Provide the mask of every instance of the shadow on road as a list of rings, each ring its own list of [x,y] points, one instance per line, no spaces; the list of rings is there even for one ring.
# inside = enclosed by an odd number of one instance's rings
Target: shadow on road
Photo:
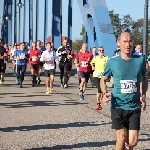
[[[60,124],[50,124],[40,125],[26,126],[12,127],[0,128],[0,131],[3,132],[10,132],[25,131],[39,130],[44,129],[55,129],[66,128],[81,127],[94,126],[98,126],[102,125],[111,124],[111,122],[106,122],[108,123],[102,122],[103,123],[91,122],[72,122],[74,123]]]
[[[80,143],[75,144],[71,145],[58,145],[51,147],[46,147],[38,148],[24,149],[27,150],[57,150],[68,149],[66,150],[77,148],[94,147],[92,148],[97,147],[99,147],[111,145],[115,145],[116,142],[114,141],[104,141],[102,142],[94,142]]]
[[[53,101],[46,101],[42,100],[44,101],[27,101],[21,102],[5,103],[0,103],[0,107],[1,106],[5,108],[21,108],[32,107],[47,106],[52,106],[67,105],[80,105],[87,104],[89,103],[85,103],[81,102],[82,103],[72,100],[62,100],[62,101],[61,103],[57,103]],[[16,96],[19,97],[25,97],[23,96]],[[32,97],[30,96],[24,96],[27,97]],[[42,96],[44,95],[40,95],[38,96]]]

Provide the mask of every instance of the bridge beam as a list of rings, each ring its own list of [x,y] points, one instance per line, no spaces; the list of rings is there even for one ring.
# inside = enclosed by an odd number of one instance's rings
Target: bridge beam
[[[68,7],[68,41],[71,47],[72,47],[72,6],[73,0],[69,0]]]
[[[53,0],[52,3],[52,40],[54,43],[54,47],[57,48],[60,46],[61,42],[59,41],[61,41],[60,34],[60,7],[61,5],[60,0]]]

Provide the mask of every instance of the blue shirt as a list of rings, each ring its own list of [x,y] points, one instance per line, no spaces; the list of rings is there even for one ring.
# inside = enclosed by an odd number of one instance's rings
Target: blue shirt
[[[19,57],[19,60],[17,60],[17,65],[22,66],[26,65],[27,62],[26,61],[24,58],[24,57],[28,57],[28,53],[24,50],[16,50],[14,54],[14,57],[15,55],[18,59]]]
[[[112,76],[113,76],[114,84],[114,88],[112,91],[111,102],[111,106],[115,108],[120,108],[124,110],[134,110],[138,108],[141,108],[140,95],[140,83],[142,80],[142,75],[143,77],[146,73],[146,66],[145,59],[141,56],[133,55],[132,59],[128,60],[126,60],[122,59],[120,55],[119,56],[115,56],[108,60],[103,75],[109,78]]]

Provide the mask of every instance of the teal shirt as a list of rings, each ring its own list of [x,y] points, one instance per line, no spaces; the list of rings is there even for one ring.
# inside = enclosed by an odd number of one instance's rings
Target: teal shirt
[[[124,60],[120,57],[122,56],[115,56],[108,61],[105,68],[103,75],[109,78],[109,77],[113,76],[114,83],[114,87],[112,91],[111,102],[111,106],[115,108],[120,108],[124,110],[134,110],[138,108],[141,108],[140,95],[140,83],[142,80],[142,75],[143,77],[146,73],[146,64],[145,60],[143,56],[139,56],[135,55],[129,60]]]

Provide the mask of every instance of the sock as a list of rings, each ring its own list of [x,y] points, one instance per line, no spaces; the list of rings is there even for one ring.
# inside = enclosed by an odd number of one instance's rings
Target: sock
[[[79,90],[81,91],[79,92],[83,94],[83,90]]]
[[[50,83],[50,88],[54,87],[53,86],[53,83]]]
[[[47,86],[47,91],[50,90],[49,86],[48,88]]]

